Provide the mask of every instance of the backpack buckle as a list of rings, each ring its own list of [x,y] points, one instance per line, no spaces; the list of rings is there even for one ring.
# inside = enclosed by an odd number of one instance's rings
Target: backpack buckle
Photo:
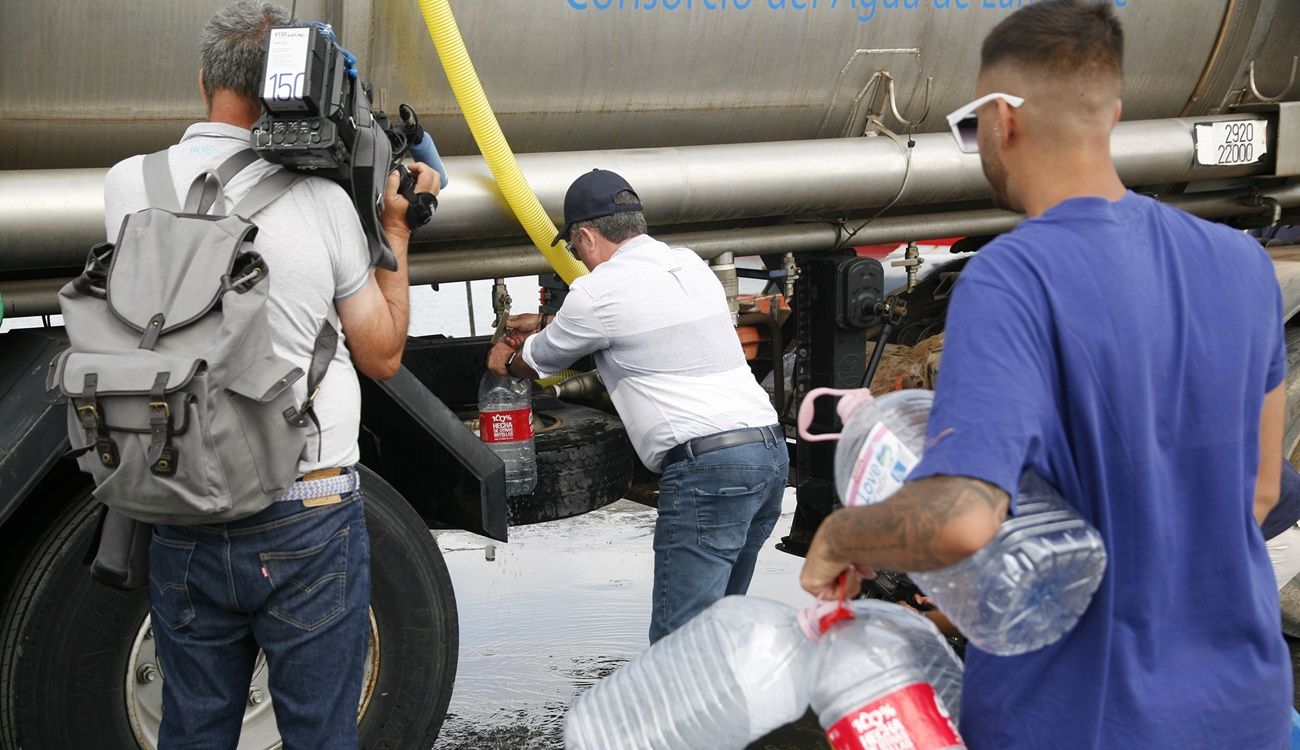
[[[154,475],[170,476],[176,473],[177,451],[171,446],[172,426],[170,407],[166,399],[165,388],[169,376],[168,372],[158,372],[150,392],[150,399],[148,406],[150,433],[151,439],[146,458]]]
[[[100,421],[101,417],[97,405],[92,403],[83,405],[76,407],[76,411],[83,426],[87,429],[94,429],[95,425]]]
[[[160,416],[161,419],[170,421],[171,415],[168,401],[150,401],[148,405],[151,415],[151,420]],[[161,415],[155,415],[156,410],[161,410]]]

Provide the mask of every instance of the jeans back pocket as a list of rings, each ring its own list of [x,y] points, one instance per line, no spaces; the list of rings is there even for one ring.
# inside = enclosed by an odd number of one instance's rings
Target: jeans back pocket
[[[699,546],[720,555],[729,556],[739,553],[747,541],[750,525],[766,500],[768,481],[756,481],[747,478],[730,480],[735,484],[707,490],[693,487]]]
[[[274,589],[267,602],[267,610],[273,617],[305,631],[314,630],[331,622],[343,614],[346,608],[349,526],[339,530],[322,544],[301,550],[263,552],[259,555],[266,575]]]
[[[164,623],[173,630],[184,627],[195,618],[195,610],[190,596],[188,578],[191,559],[196,546],[195,542],[182,539],[161,538],[155,528],[149,552],[150,605],[154,618]]]

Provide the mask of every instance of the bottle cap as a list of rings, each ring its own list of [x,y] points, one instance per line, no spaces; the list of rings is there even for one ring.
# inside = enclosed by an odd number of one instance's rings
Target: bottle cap
[[[813,643],[817,643],[828,630],[838,622],[855,618],[854,612],[846,604],[846,596],[847,574],[841,574],[837,581],[837,598],[833,600],[819,599],[798,613],[797,619],[803,632]]]

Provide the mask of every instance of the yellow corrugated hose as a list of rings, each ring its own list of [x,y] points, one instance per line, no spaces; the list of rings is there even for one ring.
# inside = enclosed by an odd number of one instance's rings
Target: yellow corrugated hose
[[[570,284],[588,271],[569,253],[564,242],[552,247],[550,243],[558,231],[526,181],[507,142],[480,83],[447,0],[419,0],[420,8],[454,94],[476,141],[509,205],[539,251],[565,282]]]
[[[564,370],[546,378],[541,379],[537,381],[538,385],[543,388],[563,382],[582,373],[580,370]]]

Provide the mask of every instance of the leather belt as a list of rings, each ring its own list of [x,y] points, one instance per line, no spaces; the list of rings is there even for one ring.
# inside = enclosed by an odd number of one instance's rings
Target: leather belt
[[[777,425],[760,427],[739,429],[696,438],[674,447],[665,454],[664,467],[685,459],[718,450],[771,440],[777,443],[783,442],[784,437]]]

